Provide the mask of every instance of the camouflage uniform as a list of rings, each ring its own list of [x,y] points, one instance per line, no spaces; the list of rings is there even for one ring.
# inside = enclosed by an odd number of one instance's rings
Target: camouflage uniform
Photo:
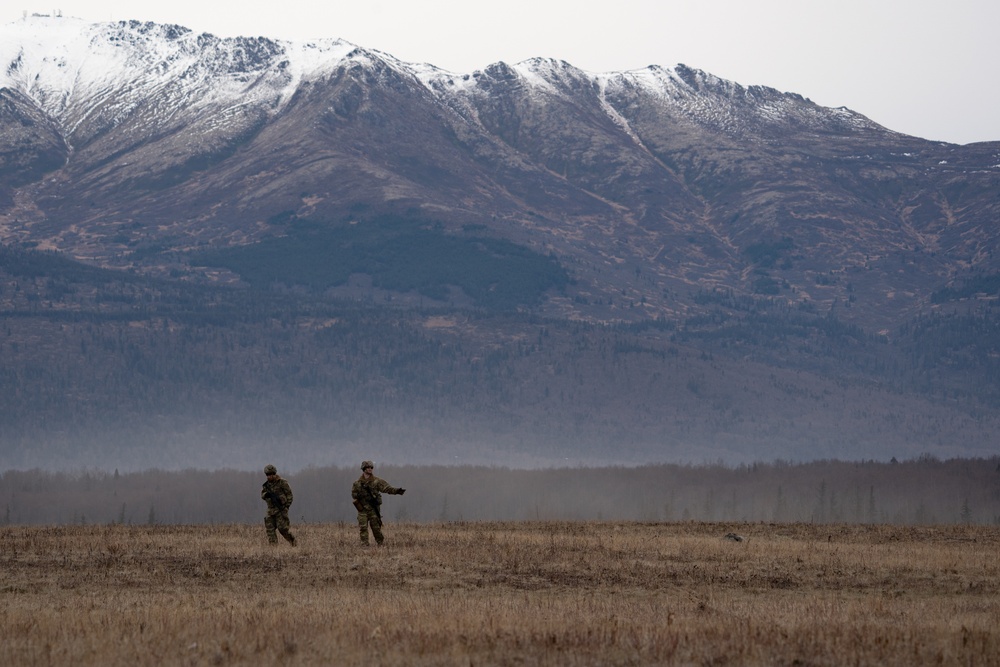
[[[368,527],[370,526],[377,545],[381,545],[385,539],[381,530],[380,508],[382,501],[381,493],[402,495],[406,489],[390,486],[386,481],[373,475],[367,478],[363,475],[352,484],[352,497],[353,503],[358,512],[358,520],[361,544],[369,545]],[[362,470],[373,466],[372,461],[363,461]]]
[[[267,465],[264,470],[266,475],[273,475],[274,479],[270,478],[262,484],[261,498],[268,504],[264,522],[268,540],[272,545],[277,543],[277,533],[281,534],[293,547],[296,543],[296,539],[290,531],[289,508],[293,501],[293,494],[288,481],[278,476],[276,468],[272,465]]]

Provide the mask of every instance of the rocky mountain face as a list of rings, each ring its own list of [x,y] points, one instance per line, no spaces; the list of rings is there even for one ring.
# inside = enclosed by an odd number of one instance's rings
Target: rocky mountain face
[[[298,238],[304,228],[342,249],[358,243],[357,230],[370,229],[369,247],[382,248],[384,220],[402,221],[415,231],[392,238],[430,258],[399,265],[423,267],[451,254],[459,240],[486,256],[514,257],[513,247],[556,264],[566,277],[541,284],[545,294],[522,305],[536,315],[567,322],[661,324],[685,335],[704,330],[710,318],[776,308],[830,317],[867,335],[894,340],[921,318],[959,305],[940,294],[979,298],[973,309],[990,303],[974,286],[1000,273],[995,250],[1000,232],[1000,142],[957,146],[898,134],[848,109],[824,108],[795,94],[729,82],[684,65],[604,74],[586,73],[565,62],[539,59],[462,74],[405,62],[337,40],[298,44],[260,38],[221,39],[174,26],[128,22],[90,25],[71,19],[34,17],[0,27],[0,239],[6,244],[60,252],[87,264],[198,284],[252,284],[260,260],[230,254]],[[320,286],[336,297],[378,293],[384,300],[445,307],[484,304],[460,278],[441,278],[433,290],[360,264]],[[302,281],[278,269],[267,281],[290,286]]]
[[[557,257],[575,279],[568,299],[551,299],[547,311],[591,319],[670,317],[690,311],[692,294],[708,289],[774,294],[827,309],[834,303],[854,303],[859,323],[881,330],[928,306],[928,295],[971,272],[995,272],[1000,190],[1000,144],[948,145],[896,134],[849,110],[822,108],[799,96],[728,82],[685,66],[593,75],[560,61],[534,60],[460,75],[407,63],[339,41],[302,45],[259,39],[219,39],[172,26],[131,23],[87,25],[71,19],[33,18],[4,27],[0,167],[5,205],[1,217],[4,240],[36,243],[101,265],[190,270],[178,254],[195,248],[246,244],[283,231],[274,221],[294,218],[325,223],[386,213],[417,215],[454,231],[470,226]]]

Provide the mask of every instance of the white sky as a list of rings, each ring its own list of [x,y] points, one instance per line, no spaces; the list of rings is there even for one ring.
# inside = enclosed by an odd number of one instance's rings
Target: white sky
[[[925,138],[960,143],[1000,140],[1000,1],[986,0],[616,0],[612,2],[551,0],[498,0],[483,3],[467,0],[372,0],[348,2],[305,0],[245,0],[228,4],[206,0],[135,1],[115,0],[50,0],[49,6],[6,0],[0,12],[0,24],[19,20],[24,14],[57,12],[95,22],[127,19],[171,23],[220,36],[260,36],[301,41],[316,38],[340,38],[414,63],[429,63],[457,73],[471,72],[501,60],[512,64],[536,56],[557,58],[592,73],[638,69],[653,64],[669,67],[683,63],[744,85],[763,85],[803,95],[824,106],[851,108],[890,129]]]

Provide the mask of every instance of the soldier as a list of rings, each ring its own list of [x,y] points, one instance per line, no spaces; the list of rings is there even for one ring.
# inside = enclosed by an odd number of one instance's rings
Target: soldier
[[[358,512],[358,521],[360,532],[360,540],[363,545],[369,545],[368,525],[369,524],[377,545],[382,545],[384,538],[381,529],[382,524],[380,506],[382,502],[381,493],[402,495],[406,489],[392,487],[384,480],[373,475],[373,461],[362,461],[361,467],[363,471],[361,477],[354,482],[352,488],[352,497],[353,503]]]
[[[289,529],[290,525],[288,511],[293,499],[292,491],[288,481],[280,477],[274,465],[268,464],[263,470],[268,479],[262,484],[261,498],[268,504],[264,522],[269,543],[276,544],[277,540],[276,532],[281,534],[292,546],[296,546],[296,539]]]

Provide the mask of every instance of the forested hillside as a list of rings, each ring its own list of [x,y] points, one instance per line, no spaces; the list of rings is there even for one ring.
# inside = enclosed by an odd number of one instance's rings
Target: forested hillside
[[[385,459],[414,464],[471,463],[518,466],[636,464],[667,461],[700,463],[721,459],[730,463],[821,458],[874,459],[993,455],[995,447],[999,339],[991,305],[920,318],[898,331],[873,336],[828,314],[714,292],[700,296],[712,312],[679,323],[597,324],[548,319],[516,310],[448,307],[395,307],[296,289],[270,290],[200,286],[87,267],[54,254],[7,247],[0,249],[0,391],[4,468],[122,469],[236,466],[253,470],[274,451],[282,451],[291,466],[346,464],[366,449]]]

